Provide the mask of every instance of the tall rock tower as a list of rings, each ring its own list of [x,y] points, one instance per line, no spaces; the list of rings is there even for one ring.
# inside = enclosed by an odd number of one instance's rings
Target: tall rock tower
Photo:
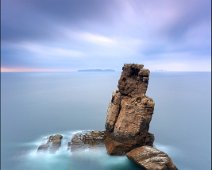
[[[145,95],[148,85],[150,71],[147,69],[143,69],[144,65],[132,64],[125,64],[122,69],[123,70],[120,79],[118,83],[118,90],[115,91],[112,96],[111,102],[108,108],[107,112],[106,125],[105,123],[106,132],[105,145],[108,153],[112,155],[122,155],[135,148],[140,146],[147,145],[152,146],[154,141],[154,135],[148,132],[150,123],[152,116],[154,108],[154,101],[150,98]]]

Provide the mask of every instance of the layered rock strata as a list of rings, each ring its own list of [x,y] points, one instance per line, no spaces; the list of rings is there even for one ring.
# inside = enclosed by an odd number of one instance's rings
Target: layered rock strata
[[[122,155],[135,148],[140,146],[147,145],[152,146],[154,141],[154,135],[148,132],[149,128],[149,124],[152,118],[154,107],[154,101],[150,98],[145,95],[148,86],[149,76],[150,71],[147,69],[143,69],[144,65],[132,64],[125,64],[122,70],[123,70],[120,79],[118,83],[118,90],[113,93],[112,98],[107,112],[106,125],[105,123],[106,132],[105,145],[108,153],[114,155]]]
[[[53,153],[55,152],[60,148],[63,136],[59,134],[55,134],[57,135],[53,135],[49,136],[47,142],[45,144],[41,144],[38,148],[37,151],[48,151]]]
[[[127,157],[134,162],[142,167],[143,167],[148,170],[177,170],[177,168],[173,163],[170,157],[165,153],[155,148],[148,146],[143,146],[138,148],[137,148],[127,153]]]

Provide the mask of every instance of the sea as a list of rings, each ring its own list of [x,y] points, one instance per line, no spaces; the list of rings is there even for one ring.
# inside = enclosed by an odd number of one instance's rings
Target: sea
[[[112,96],[112,92],[117,89],[117,84],[121,73],[117,71],[115,72],[80,72],[58,73],[1,73],[1,170],[139,170],[140,168],[132,162],[128,160],[126,156],[109,156],[104,147],[88,148],[73,152],[67,149],[67,144],[75,133],[87,130],[104,130],[107,109]],[[149,84],[146,96],[152,97],[155,102],[155,107],[149,131],[155,135],[154,147],[168,153],[179,170],[211,170],[211,72],[152,72],[150,76]],[[54,134],[63,134],[64,138],[61,148],[55,154],[49,153],[37,153],[37,149],[39,145],[46,142],[48,136]]]

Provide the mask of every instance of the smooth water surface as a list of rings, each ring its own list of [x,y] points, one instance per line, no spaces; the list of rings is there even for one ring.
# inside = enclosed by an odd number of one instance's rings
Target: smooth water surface
[[[120,73],[116,72],[105,72],[98,73],[80,72],[72,73],[1,73],[1,170],[8,170],[97,170],[135,170],[140,169],[125,157],[108,156],[104,148],[88,149],[73,153],[67,150],[66,146],[71,137],[76,131],[89,129],[96,130],[103,130],[106,116],[106,112],[112,93],[116,88]],[[210,88],[211,84],[210,73],[173,73],[166,72],[162,73],[151,73],[147,95],[155,100],[155,111],[150,126],[150,132],[155,135],[155,146],[168,153],[180,170],[210,170],[211,148],[211,127],[211,90]],[[56,154],[42,153],[38,154],[36,151],[37,146],[42,143],[46,136],[55,133],[60,133],[64,135],[65,139],[61,148]]]

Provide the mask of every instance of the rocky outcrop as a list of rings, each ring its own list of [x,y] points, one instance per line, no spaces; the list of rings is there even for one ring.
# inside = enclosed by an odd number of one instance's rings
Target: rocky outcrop
[[[42,144],[38,147],[37,151],[50,151],[52,153],[56,152],[59,148],[60,148],[63,136],[59,134],[55,134],[57,135],[53,135],[49,136],[46,144]]]
[[[177,170],[177,168],[173,163],[170,157],[165,153],[155,148],[148,146],[143,146],[138,148],[137,148],[127,153],[127,157],[134,162],[142,167],[143,167],[148,170]]]
[[[149,128],[149,124],[152,118],[154,107],[154,101],[150,98],[145,95],[148,86],[149,76],[150,71],[147,69],[143,69],[144,65],[132,64],[125,64],[122,70],[123,70],[120,79],[118,83],[118,90],[113,93],[112,97],[111,102],[108,108],[105,129],[106,127],[106,134],[105,145],[108,153],[115,155],[122,155],[135,148],[141,146],[148,145],[152,146],[154,141],[154,136],[148,132]]]
[[[68,143],[68,148],[72,150],[70,151],[74,151],[78,149],[94,147],[98,145],[104,145],[105,133],[104,131],[86,131],[85,133],[81,132],[76,134],[72,137],[71,142]]]
[[[108,153],[112,155],[122,155],[126,154],[129,159],[134,161],[135,163],[148,170],[178,170],[174,164],[167,154],[152,147],[154,140],[154,135],[148,132],[154,109],[154,101],[150,98],[145,95],[147,90],[149,78],[150,71],[148,69],[144,69],[144,65],[132,64],[125,64],[120,78],[118,82],[118,89],[113,93],[111,101],[107,111],[107,115],[105,127],[106,128],[105,137],[105,145]]]

